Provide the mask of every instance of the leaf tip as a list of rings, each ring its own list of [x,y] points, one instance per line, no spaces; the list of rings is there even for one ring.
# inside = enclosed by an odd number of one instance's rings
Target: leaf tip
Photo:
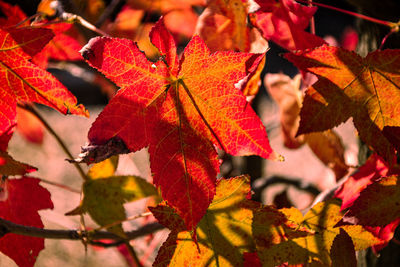
[[[88,43],[84,46],[82,48],[79,52],[85,60],[89,60],[94,56],[94,52],[92,48],[94,45],[101,37],[96,37],[91,39],[90,39]]]

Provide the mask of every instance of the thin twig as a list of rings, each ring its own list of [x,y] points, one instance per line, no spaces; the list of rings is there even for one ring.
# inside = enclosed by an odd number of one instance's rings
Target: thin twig
[[[144,213],[128,217],[122,220],[116,221],[112,223],[102,226],[96,229],[97,230],[101,230],[109,228],[119,224],[126,221],[134,220],[139,218],[146,217],[152,215],[152,213],[150,212],[146,212]]]
[[[310,33],[314,35],[316,34],[315,25],[315,19],[313,15],[310,20]],[[312,0],[308,0],[308,5],[311,7],[313,3],[313,1]]]
[[[47,180],[42,178],[38,178],[41,182],[55,186],[63,189],[74,193],[79,193],[80,195],[81,191],[79,190],[77,190],[73,188],[67,186],[59,183]]]
[[[114,13],[116,9],[119,5],[121,2],[121,0],[112,0],[112,1],[107,7],[101,15],[95,24],[95,26],[99,28],[106,20],[108,18]]]
[[[132,246],[129,241],[125,241],[124,243],[127,248],[129,253],[133,259],[137,267],[143,267],[143,266],[140,261],[136,253],[136,252]]]
[[[67,155],[69,159],[73,161],[75,159],[74,158],[62,139],[60,137],[49,124],[39,113],[34,107],[34,106],[28,103],[23,103],[25,104],[18,103],[18,107],[19,107],[30,112],[31,113],[41,121],[45,127],[49,132],[56,140],[63,150]],[[78,163],[73,163],[75,167],[76,168],[83,179],[86,180],[88,179],[86,175],[81,167]]]
[[[39,12],[40,13],[37,13],[26,18],[15,25],[14,27],[19,27],[19,26],[24,24],[25,22],[30,21],[33,19],[37,19],[35,18],[43,16],[43,13]]]
[[[158,231],[165,228],[165,227],[158,223],[153,223],[147,224],[137,229],[132,231],[126,232],[126,239],[122,238],[119,236],[113,233],[105,231],[87,231],[83,232],[78,230],[69,230],[49,229],[45,229],[13,223],[13,222],[0,218],[0,236],[10,233],[26,236],[37,237],[41,238],[54,239],[78,240],[82,240],[83,238],[87,238],[89,244],[98,244],[99,241],[93,241],[95,240],[106,239],[118,241],[113,244],[118,245],[122,244],[126,240],[132,240]]]
[[[399,26],[396,27],[391,29],[389,33],[386,34],[382,40],[380,45],[379,50],[382,50],[385,43],[389,36],[393,34],[394,33],[399,31]]]
[[[261,199],[261,195],[263,190],[269,186],[273,185],[274,184],[284,184],[291,185],[297,188],[298,189],[303,190],[312,194],[316,196],[317,195],[321,193],[321,191],[313,185],[309,183],[304,182],[302,179],[297,178],[297,179],[280,176],[276,175],[277,176],[272,176],[267,179],[260,185],[252,189],[254,193],[253,198],[257,200]]]
[[[391,21],[386,21],[370,17],[365,15],[350,11],[339,8],[332,6],[320,3],[314,2],[312,2],[313,5],[329,9],[333,10],[349,15],[356,17],[373,22],[379,24],[390,27],[390,28],[394,28],[399,25],[399,23],[389,22]],[[296,1],[301,3],[308,4],[309,2],[309,0],[296,0]]]
[[[63,14],[62,12],[61,18],[67,22],[71,22],[70,21],[79,23],[79,24],[88,29],[102,36],[110,37],[108,34],[103,31],[99,29],[95,26],[80,16],[75,14],[64,12]]]

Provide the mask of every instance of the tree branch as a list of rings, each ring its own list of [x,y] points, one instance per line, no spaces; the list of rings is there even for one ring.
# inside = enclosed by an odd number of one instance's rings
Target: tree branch
[[[300,190],[306,191],[306,192],[310,193],[315,196],[321,193],[321,192],[318,188],[311,184],[306,182],[303,180],[299,178],[290,178],[282,176],[276,175],[268,178],[263,181],[263,183],[253,188],[252,189],[254,193],[252,197],[252,199],[256,200],[260,200],[261,198],[262,191],[266,188],[272,185],[277,184],[284,184],[293,186]]]
[[[81,240],[84,238],[88,239],[89,244],[100,245],[101,247],[103,243],[92,240],[109,239],[117,241],[106,246],[110,246],[114,245],[117,246],[124,243],[126,240],[130,240],[150,234],[165,228],[165,227],[158,223],[153,223],[147,224],[136,230],[131,231],[126,233],[127,238],[125,239],[113,233],[105,231],[86,231],[82,232],[78,230],[67,230],[49,229],[45,229],[17,224],[7,220],[0,218],[0,236],[11,233],[27,236],[43,238],[54,239]]]

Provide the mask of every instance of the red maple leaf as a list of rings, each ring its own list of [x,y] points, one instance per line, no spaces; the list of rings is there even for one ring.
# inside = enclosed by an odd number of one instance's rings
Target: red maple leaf
[[[173,207],[184,220],[188,229],[193,229],[204,214],[214,196],[216,176],[219,170],[219,164],[213,144],[233,155],[249,155],[253,154],[272,159],[279,157],[270,148],[265,128],[240,91],[233,86],[256,68],[263,55],[258,54],[227,52],[217,52],[211,55],[207,47],[200,37],[196,36],[189,42],[180,61],[177,55],[175,43],[172,36],[166,29],[161,18],[150,34],[151,41],[159,50],[164,60],[153,63],[148,61],[145,56],[131,40],[99,37],[91,40],[83,50],[83,55],[92,66],[96,68],[121,87],[119,91],[102,112],[92,126],[88,135],[91,145],[105,145],[111,140],[122,139],[131,152],[149,146],[151,166],[154,176],[154,183],[161,188],[163,198]]]
[[[360,193],[370,185],[377,181],[382,177],[399,172],[389,169],[389,164],[376,154],[372,154],[368,159],[352,176],[348,177],[346,181],[335,191],[334,197],[342,200],[341,210],[349,209],[360,196]],[[386,241],[379,245],[373,246],[374,251],[378,251],[385,247],[393,237],[395,229],[400,223],[400,219],[396,219],[384,227],[379,226],[371,227],[366,226],[366,229],[380,239]]]
[[[365,164],[360,167],[357,172],[350,176],[346,180],[335,192],[334,197],[342,200],[341,209],[343,210],[348,208],[353,205],[355,199],[359,197],[361,191],[371,184],[379,178],[385,176],[389,173],[389,168],[388,164],[382,158],[376,154],[371,155],[365,163]]]
[[[83,60],[79,52],[82,47],[76,39],[66,34],[69,31],[73,30],[73,25],[69,23],[63,23],[47,24],[46,26],[47,21],[42,21],[39,23],[35,23],[35,28],[40,26],[44,28],[51,29],[55,35],[47,44],[40,53],[36,54],[32,61],[39,66],[45,69],[47,66],[49,59],[62,60],[68,60],[72,61],[77,60]],[[13,6],[7,3],[0,1],[0,10],[7,18],[0,18],[0,24],[2,28],[9,27],[29,26],[29,21],[25,13],[20,9],[18,5]]]
[[[32,61],[39,66],[45,69],[48,64],[48,60],[51,59],[61,61],[72,61],[83,60],[79,52],[82,47],[76,39],[66,33],[73,30],[73,25],[69,23],[58,23],[56,24],[52,24],[45,26],[45,28],[51,29],[55,35],[51,41],[44,47],[42,51],[35,56]]]
[[[46,189],[39,185],[40,180],[35,178],[23,177],[24,178],[5,180],[0,186],[1,190],[0,195],[0,217],[18,224],[42,228],[44,227],[38,211],[44,209],[53,209],[53,204],[50,198],[50,194]],[[30,237],[9,233],[0,238],[0,251],[12,259],[21,267],[29,267],[33,266],[39,253],[44,247],[44,238]]]
[[[34,102],[46,105],[55,109],[65,114],[89,115],[82,105],[76,106],[76,99],[58,80],[49,73],[29,61],[36,54],[55,36],[50,29],[22,27],[20,28],[0,29],[0,130],[1,142],[0,147],[4,149],[7,145],[9,138],[16,123],[16,109],[17,103],[30,102]]]
[[[0,9],[2,13],[6,17],[0,17],[0,23],[1,27],[5,27],[14,26],[19,23],[20,23],[27,18],[25,13],[16,5],[14,6],[5,2],[1,1],[0,2]],[[29,25],[27,21],[24,25],[25,26]]]
[[[263,37],[276,43],[282,47],[291,51],[296,50],[302,50],[319,46],[325,43],[323,39],[315,35],[304,31],[307,27],[317,8],[304,6],[297,3],[293,0],[264,0],[266,1],[256,0],[257,3],[260,7],[260,9],[254,13],[250,14],[250,20],[262,33]]]

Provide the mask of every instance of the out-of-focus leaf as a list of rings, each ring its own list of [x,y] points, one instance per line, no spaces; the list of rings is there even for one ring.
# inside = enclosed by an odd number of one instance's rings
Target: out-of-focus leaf
[[[204,6],[206,1],[204,0],[130,0],[126,2],[130,6],[135,9],[142,10],[149,13],[158,14],[156,15],[162,14],[167,28],[176,37],[184,36],[189,39],[193,35],[198,18],[197,14],[192,8],[197,7]]]
[[[188,38],[192,37],[195,31],[196,24],[198,20],[198,15],[194,12],[192,8],[186,8],[182,9],[172,10],[164,14],[165,27],[166,25],[167,29],[173,33],[182,35]]]
[[[0,17],[0,27],[4,28],[7,27],[14,26],[20,23],[27,18],[25,14],[20,8],[18,5],[14,5],[14,6],[6,2],[2,1],[0,1],[0,9],[3,14],[4,14],[5,18],[4,17]],[[28,21],[21,26],[25,26],[29,25],[29,21]]]
[[[291,51],[308,49],[320,46],[326,42],[323,39],[313,34],[311,34],[305,31],[317,8],[313,7],[304,6],[292,0],[255,0],[260,7],[256,12],[250,14],[250,20],[262,33],[262,34],[267,40],[271,40],[286,49]]]
[[[40,180],[35,178],[24,177],[20,179],[9,179],[0,182],[0,217],[18,224],[43,228],[44,226],[38,211],[44,209],[53,209],[53,205],[48,190],[39,185]],[[33,267],[39,253],[44,247],[44,238],[24,236],[10,233],[0,237],[0,251],[12,259],[21,267]]]
[[[109,34],[115,37],[125,38],[130,39],[137,42],[139,49],[145,52],[146,56],[149,58],[154,58],[158,55],[158,51],[156,47],[152,45],[148,37],[152,27],[154,26],[154,23],[142,23],[141,20],[145,14],[143,10],[138,9],[134,9],[127,5],[122,8],[122,10],[118,14],[114,22],[108,24],[106,30]]]
[[[27,173],[33,172],[37,170],[37,169],[29,165],[19,162],[15,160],[5,151],[0,151],[0,176],[6,175],[5,176],[23,175]]]
[[[89,170],[88,175],[90,179],[84,182],[83,187],[84,197],[80,206],[67,214],[72,215],[88,212],[94,221],[101,226],[105,226],[116,223],[107,229],[123,237],[125,235],[120,222],[127,218],[123,204],[154,195],[158,195],[155,187],[142,178],[134,176],[118,176],[114,175],[118,162],[118,157],[114,157],[96,164]]]
[[[103,0],[72,0],[73,3],[80,13],[83,14],[83,17],[92,23],[95,23],[99,17],[100,17],[103,12],[105,8],[105,4]]]
[[[296,136],[296,134],[300,120],[299,116],[302,98],[301,91],[300,92],[301,75],[297,75],[292,80],[289,76],[282,74],[275,74],[267,73],[264,78],[264,83],[268,92],[278,105],[282,132],[285,147],[294,149],[299,147],[305,143],[304,135]]]
[[[250,50],[250,29],[247,25],[247,3],[241,0],[230,0],[226,1],[222,0],[209,0],[207,7],[200,16],[196,31],[202,38],[212,52],[217,51],[227,51],[229,50],[247,52]]]
[[[264,79],[264,82],[267,90],[271,96],[278,104],[280,112],[281,128],[285,146],[289,148],[298,148],[306,142],[316,156],[327,166],[334,171],[337,180],[338,180],[348,173],[348,167],[345,162],[344,155],[344,146],[339,136],[332,130],[295,136],[299,126],[300,118],[299,114],[300,112],[302,95],[300,89],[301,76],[297,75],[292,80],[290,77],[283,74],[267,74]]]
[[[17,129],[21,134],[24,138],[30,142],[37,144],[41,144],[43,143],[44,133],[44,127],[41,121],[34,115],[28,111],[25,110],[21,108],[17,107]]]
[[[335,174],[336,180],[338,181],[348,173],[348,167],[345,162],[344,155],[344,146],[340,137],[332,130],[328,130],[323,132],[311,133],[305,135],[305,139],[308,145],[317,157],[327,166],[332,169]]]
[[[51,3],[55,0],[41,0],[37,8],[37,11],[47,15],[50,16],[51,16],[55,15],[56,11],[51,5]]]

